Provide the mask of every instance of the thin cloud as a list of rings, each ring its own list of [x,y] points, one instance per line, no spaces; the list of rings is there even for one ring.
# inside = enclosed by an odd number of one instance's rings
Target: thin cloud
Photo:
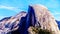
[[[55,11],[52,13],[55,17],[55,19],[60,21],[60,12],[56,11]]]
[[[56,11],[53,13],[58,14],[60,14],[60,12]]]
[[[60,21],[60,17],[57,17],[56,20]]]
[[[56,15],[60,15],[60,12],[56,11],[55,11],[51,14]]]
[[[16,12],[21,11],[20,9],[16,7],[6,6],[0,5],[0,9],[5,9],[12,10]]]

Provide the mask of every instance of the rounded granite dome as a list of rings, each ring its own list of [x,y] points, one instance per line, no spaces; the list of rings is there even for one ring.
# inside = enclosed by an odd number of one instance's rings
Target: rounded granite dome
[[[36,7],[40,7],[38,8],[42,9],[40,8],[49,9],[43,5],[39,4],[33,4],[29,6]]]

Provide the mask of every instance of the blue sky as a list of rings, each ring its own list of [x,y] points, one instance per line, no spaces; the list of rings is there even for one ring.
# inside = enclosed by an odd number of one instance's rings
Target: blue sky
[[[22,11],[22,10],[27,12],[28,8],[29,5],[34,4],[41,4],[47,7],[49,9],[47,10],[51,10],[50,11],[54,17],[55,19],[60,21],[60,0],[0,0],[0,20],[2,18],[11,16],[15,15],[21,11]]]

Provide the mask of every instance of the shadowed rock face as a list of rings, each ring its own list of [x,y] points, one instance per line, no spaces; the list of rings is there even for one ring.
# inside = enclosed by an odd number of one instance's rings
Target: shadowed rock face
[[[27,21],[25,22],[32,24],[29,26],[35,26],[36,22],[36,18],[34,10],[30,5],[29,7],[27,17]],[[29,24],[28,23],[28,25],[29,25]]]
[[[37,27],[41,27],[41,29],[48,29],[50,31],[54,31],[54,33],[52,34],[59,34],[59,31],[57,23],[56,23],[54,18],[47,9],[47,8],[41,5],[31,5],[33,6],[29,6],[28,13],[24,12],[20,12],[20,13],[14,16],[13,16],[7,20],[5,20],[5,19],[0,22],[0,34],[3,34],[1,32],[8,34],[29,34],[30,33],[33,34],[33,32],[31,33],[31,31],[29,31],[30,26]],[[2,27],[2,28],[1,29],[1,27]]]
[[[36,19],[34,11],[32,7],[30,5],[29,8],[27,15],[25,17],[21,17],[21,18],[18,30],[20,34],[28,34],[28,28],[31,26],[35,26],[36,22]],[[14,31],[13,33],[15,34]]]

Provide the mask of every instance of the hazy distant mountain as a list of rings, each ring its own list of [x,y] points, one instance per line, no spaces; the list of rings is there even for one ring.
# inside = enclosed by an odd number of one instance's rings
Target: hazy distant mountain
[[[56,20],[57,23],[60,30],[60,21]]]
[[[32,26],[37,28],[40,27],[42,29],[46,29],[50,31],[53,31],[53,34],[59,34],[59,29],[57,24],[54,18],[50,13],[49,11],[45,6],[41,5],[31,5],[30,7],[29,5],[28,12],[25,12],[23,11],[14,16],[4,18],[1,20],[0,21],[0,34],[37,34],[35,33],[32,31],[31,31],[30,27]]]

